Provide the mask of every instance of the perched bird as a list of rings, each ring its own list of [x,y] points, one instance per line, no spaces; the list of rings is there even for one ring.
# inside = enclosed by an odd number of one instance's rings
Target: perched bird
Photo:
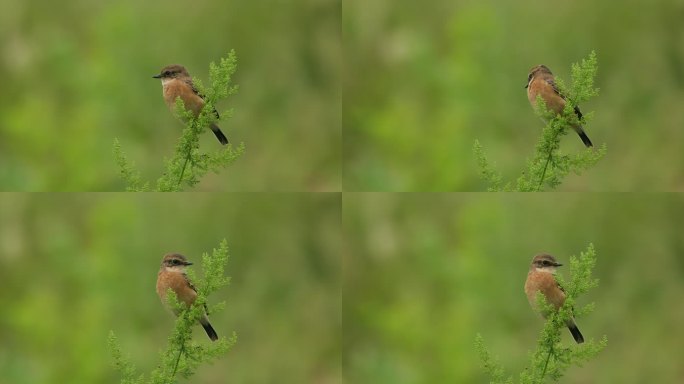
[[[170,65],[163,68],[159,74],[152,77],[161,79],[163,90],[163,97],[165,102],[173,114],[175,114],[175,104],[177,97],[181,98],[186,109],[192,111],[196,118],[205,104],[204,95],[200,94],[193,84],[192,79],[185,67],[178,65]],[[222,145],[228,144],[228,140],[221,130],[215,123],[211,123],[210,128]],[[217,120],[220,118],[218,113],[215,108],[213,112]]]
[[[563,304],[566,298],[564,290],[560,286],[555,279],[556,268],[563,265],[556,261],[553,256],[546,254],[539,254],[534,257],[531,263],[524,289],[530,304],[535,311],[537,310],[536,292],[541,292],[544,296],[547,302],[552,305],[558,310]],[[573,317],[567,320],[566,324],[576,342],[579,344],[585,341],[577,326]],[[542,312],[541,314],[545,319],[550,314]]]
[[[566,97],[560,93],[554,81],[554,77],[549,68],[544,65],[539,65],[532,68],[528,76],[528,84],[526,85],[528,98],[533,108],[536,110],[537,96],[540,95],[549,110],[557,114],[562,114],[566,103]],[[593,147],[592,142],[583,130],[582,126],[578,123],[571,126],[577,133],[586,147]],[[576,105],[573,109],[579,120],[582,118],[582,113]]]
[[[167,297],[167,293],[170,288],[177,296],[179,302],[183,303],[189,307],[196,300],[197,294],[196,290],[188,278],[185,272],[186,267],[193,264],[186,260],[185,256],[178,254],[167,254],[163,258],[159,272],[156,286],[156,290],[163,304],[168,306]],[[200,323],[211,340],[215,342],[218,338],[205,313],[200,320]],[[179,314],[178,310],[172,308],[175,315]]]

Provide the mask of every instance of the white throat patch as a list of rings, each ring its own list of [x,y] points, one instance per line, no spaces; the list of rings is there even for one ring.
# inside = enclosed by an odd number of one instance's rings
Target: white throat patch
[[[161,81],[162,82],[162,86],[165,86],[171,82],[175,80],[175,78],[162,78]]]

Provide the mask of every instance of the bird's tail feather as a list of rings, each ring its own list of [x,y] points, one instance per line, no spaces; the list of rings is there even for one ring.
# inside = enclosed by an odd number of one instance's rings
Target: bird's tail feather
[[[578,344],[580,344],[584,342],[584,340],[583,336],[575,324],[571,324],[567,326],[573,337]]]
[[[211,325],[208,320],[205,319],[200,322],[201,324],[208,336],[212,341],[216,341],[218,339],[218,335],[217,334]]]
[[[593,147],[593,145],[591,141],[582,128],[583,127],[577,127],[576,130],[579,136],[586,147],[589,148]]]
[[[210,128],[213,132],[219,141],[222,145],[227,145],[229,142],[227,138],[216,124],[211,124]]]

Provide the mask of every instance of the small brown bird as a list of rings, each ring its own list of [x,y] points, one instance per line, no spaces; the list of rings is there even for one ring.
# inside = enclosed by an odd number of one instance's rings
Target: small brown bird
[[[528,84],[526,85],[528,98],[533,108],[536,109],[537,95],[541,95],[548,109],[557,114],[562,114],[566,103],[566,98],[559,91],[554,81],[554,77],[549,68],[544,65],[539,65],[532,68],[528,76]],[[593,147],[593,144],[584,131],[581,125],[577,124],[572,124],[572,128],[577,132],[586,147]],[[582,114],[576,105],[573,109],[579,120],[582,118]]]
[[[185,108],[193,112],[196,118],[198,116],[205,104],[204,95],[200,94],[193,84],[192,79],[185,67],[178,65],[170,65],[163,68],[159,74],[152,77],[161,79],[163,90],[163,96],[164,100],[171,112],[175,114],[175,103],[177,98],[180,97],[184,104]],[[228,140],[221,130],[215,123],[211,123],[210,128],[222,145],[228,144]],[[219,113],[214,108],[213,112],[216,118],[219,119]]]
[[[190,281],[185,272],[186,267],[193,264],[186,260],[185,256],[178,254],[167,254],[163,258],[159,272],[156,286],[156,290],[163,304],[168,307],[167,296],[168,289],[172,289],[179,301],[185,304],[189,307],[196,300],[197,294],[196,290]],[[200,320],[200,323],[211,340],[216,341],[218,337],[205,314]],[[173,311],[176,317],[179,313],[174,307]]]
[[[553,256],[546,254],[539,254],[534,257],[531,263],[524,289],[530,304],[535,311],[537,311],[536,291],[540,291],[545,297],[547,302],[552,305],[558,310],[562,306],[565,301],[565,293],[563,289],[557,282],[554,276],[557,267],[562,266],[562,264],[558,263]],[[569,318],[566,324],[576,342],[579,344],[585,341],[577,326],[573,318]],[[550,314],[541,312],[541,314],[545,319]]]

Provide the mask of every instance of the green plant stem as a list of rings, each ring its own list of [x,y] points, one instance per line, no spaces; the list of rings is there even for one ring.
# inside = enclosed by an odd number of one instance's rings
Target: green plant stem
[[[547,169],[548,165],[550,162],[552,155],[553,150],[551,150],[547,158],[540,180],[537,190],[538,191],[540,191],[543,184],[544,179]]]
[[[545,363],[542,373],[540,380],[541,379],[542,381],[544,377],[547,369],[548,363],[553,352],[553,340],[546,360]]]
[[[176,360],[174,368],[172,375],[172,377],[175,377],[177,370],[178,365],[180,360],[180,358],[184,350],[184,342],[186,341],[183,341],[181,345],[181,348],[178,354],[177,360]]]
[[[184,164],[179,178],[177,186],[178,186],[178,189],[180,189],[184,174],[187,164],[191,157],[191,152],[189,152],[184,162]]]
[[[547,169],[552,157],[553,152],[553,148],[551,148],[545,164],[544,167],[540,180],[537,190],[538,191],[540,191],[543,184],[544,179]],[[558,135],[557,131],[553,138],[552,142],[556,142],[555,141]]]

